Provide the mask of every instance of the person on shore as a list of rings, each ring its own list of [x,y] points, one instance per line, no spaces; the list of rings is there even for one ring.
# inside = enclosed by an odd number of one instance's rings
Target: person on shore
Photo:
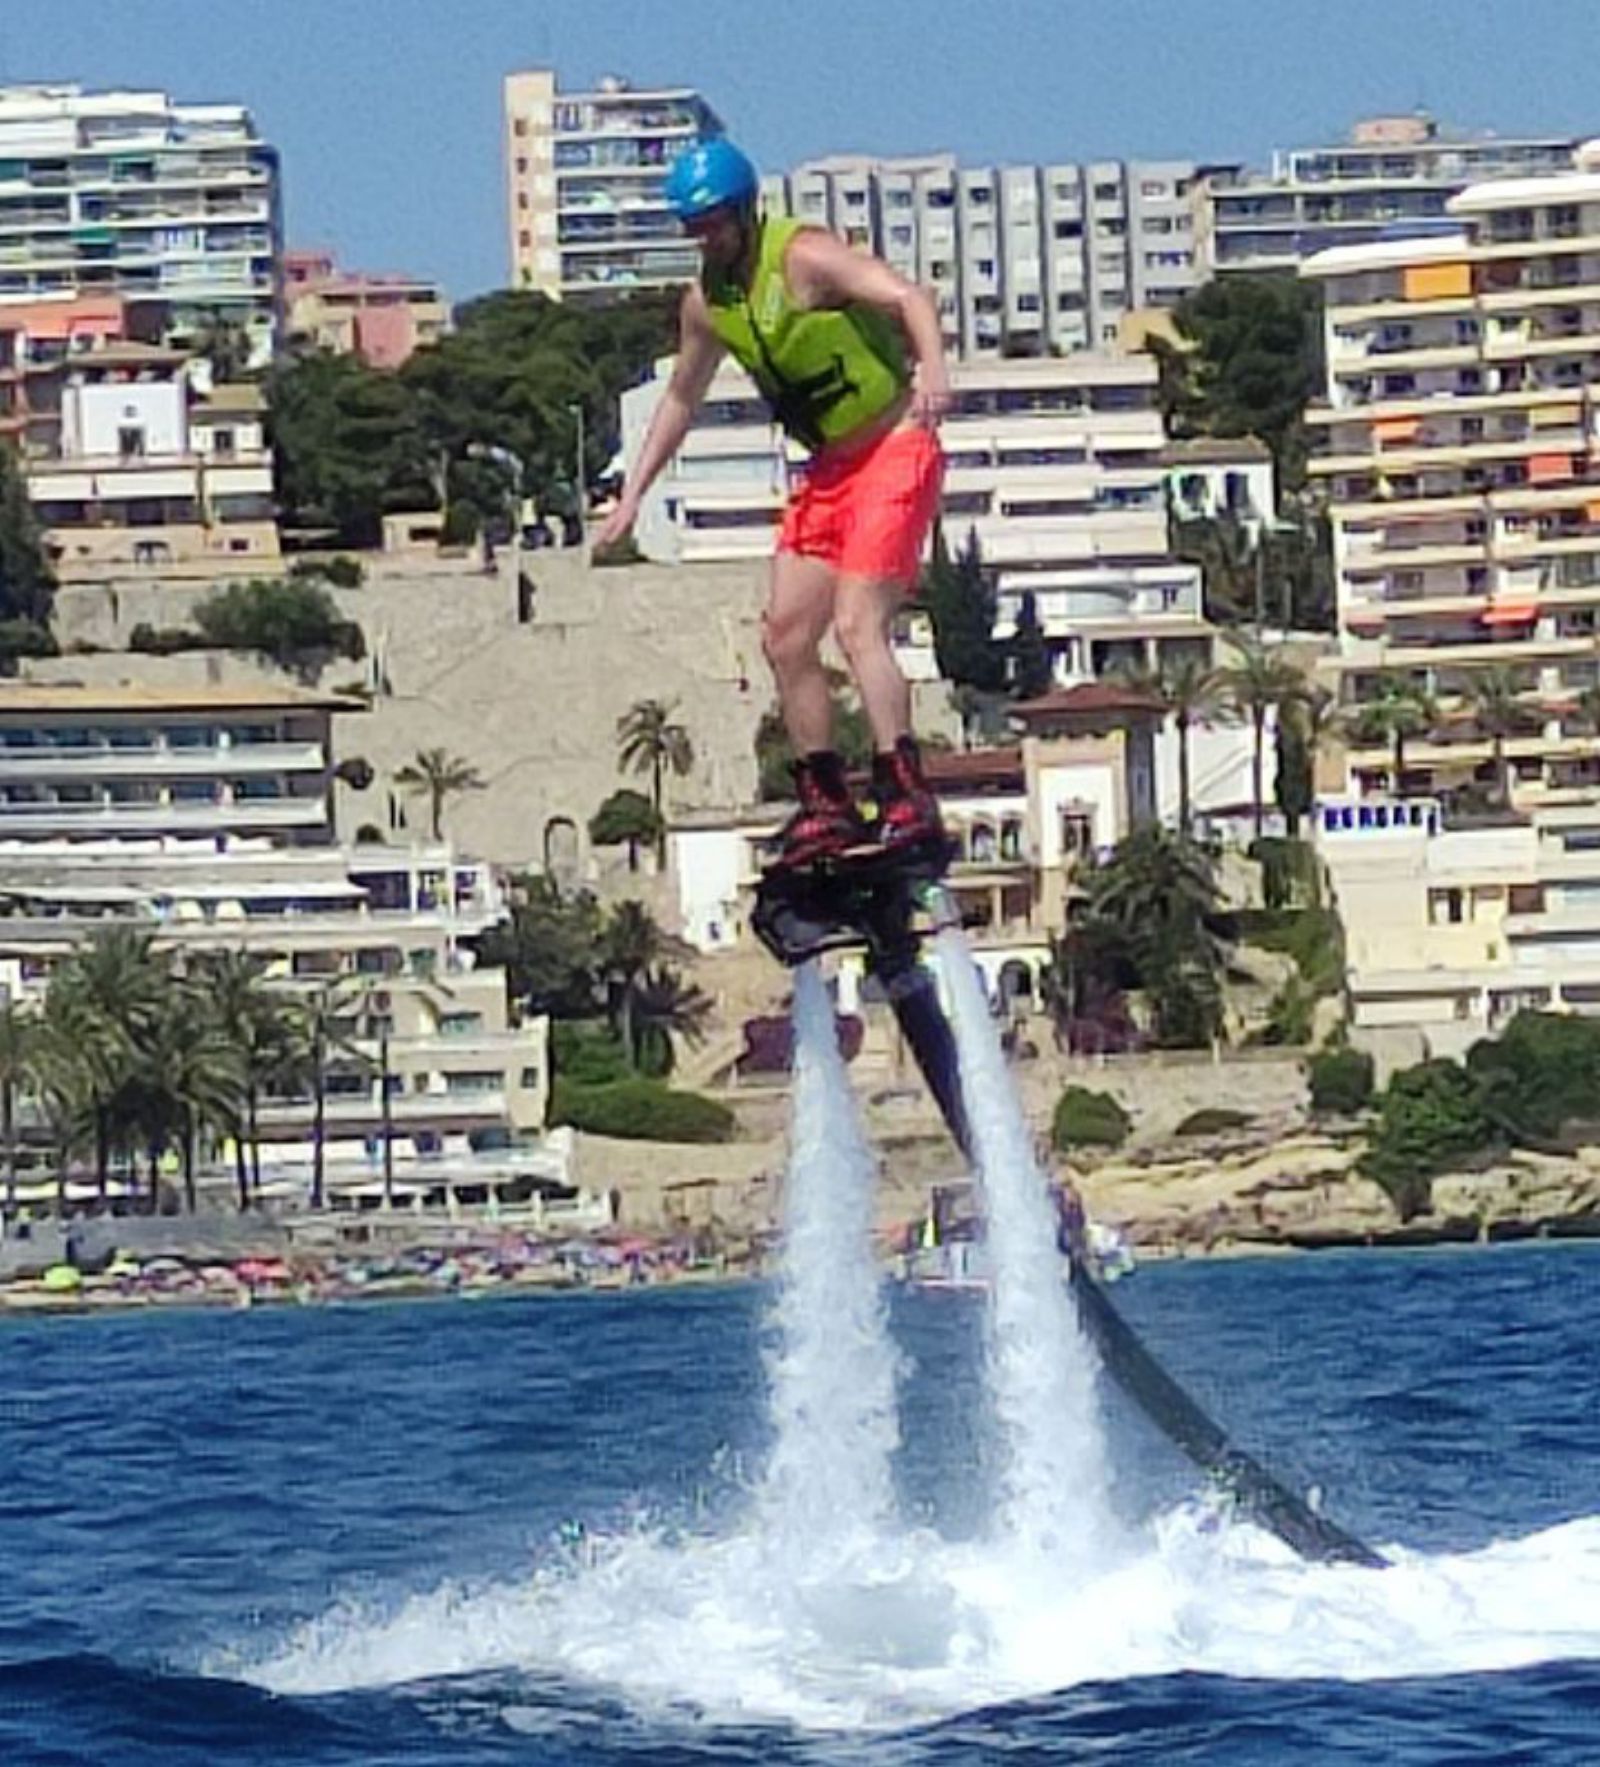
[[[799,867],[862,845],[873,835],[853,799],[832,735],[832,705],[818,647],[831,626],[849,665],[875,742],[873,781],[877,839],[895,849],[932,847],[943,839],[942,822],[911,731],[910,692],[890,645],[892,620],[916,580],[927,535],[938,511],[943,470],[936,428],[950,406],[950,391],[937,312],[928,296],[885,264],[818,227],[759,214],[756,167],[733,143],[719,137],[690,147],[668,171],[666,198],[701,251],[701,274],[682,299],[677,363],[629,477],[595,544],[603,550],[631,532],[646,492],[682,442],[722,357],[730,353],[751,375],[783,431],[810,451],[809,464],[789,502],[778,540],[763,624],[763,643],[794,752],[798,808],[783,829],[779,863]]]

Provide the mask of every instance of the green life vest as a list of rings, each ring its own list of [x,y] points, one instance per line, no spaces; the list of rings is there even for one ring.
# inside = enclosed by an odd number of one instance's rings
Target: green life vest
[[[908,387],[910,380],[902,334],[890,318],[867,305],[806,309],[794,303],[784,276],[784,252],[803,223],[785,218],[760,221],[755,264],[748,290],[720,271],[707,270],[701,280],[711,326],[735,359],[751,374],[775,418],[789,435],[813,450],[854,435],[890,408]]]

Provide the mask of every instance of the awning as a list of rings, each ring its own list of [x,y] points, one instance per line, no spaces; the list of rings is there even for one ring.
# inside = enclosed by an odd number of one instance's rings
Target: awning
[[[1525,623],[1535,619],[1539,610],[1537,600],[1526,602],[1501,602],[1489,604],[1482,615],[1483,623],[1490,625],[1509,625]]]
[[[1420,433],[1421,421],[1419,417],[1398,417],[1378,420],[1374,425],[1374,438],[1381,443],[1407,442],[1415,440]]]
[[[1528,482],[1535,485],[1569,480],[1575,477],[1571,454],[1564,453],[1541,453],[1530,456],[1527,467]]]

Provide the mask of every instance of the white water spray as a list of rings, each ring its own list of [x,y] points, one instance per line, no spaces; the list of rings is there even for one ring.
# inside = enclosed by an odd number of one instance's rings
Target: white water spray
[[[959,928],[945,928],[935,947],[950,996],[964,1100],[985,1207],[989,1261],[989,1378],[1006,1454],[999,1529],[1042,1565],[1081,1571],[1103,1554],[1112,1531],[1105,1452],[1096,1399],[1093,1356],[1076,1318],[1057,1252],[1054,1213],[1033,1151],[1033,1140],[992,1022],[978,973]]]
[[[777,1546],[794,1546],[811,1565],[881,1535],[894,1512],[890,1460],[898,1439],[895,1405],[896,1358],[889,1335],[882,1281],[870,1243],[877,1169],[855,1111],[828,992],[814,960],[800,967],[795,977],[795,1060],[792,1102],[792,1146],[784,1197],[783,1260],[774,1314],[778,1343],[771,1364],[771,1410],[775,1439],[763,1496],[763,1519]]]

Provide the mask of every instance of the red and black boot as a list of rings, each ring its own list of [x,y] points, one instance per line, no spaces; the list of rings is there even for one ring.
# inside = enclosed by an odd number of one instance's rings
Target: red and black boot
[[[902,736],[892,751],[875,754],[873,768],[873,791],[878,807],[877,829],[880,846],[891,851],[934,850],[942,846],[946,838],[938,803],[924,775],[919,747],[912,736]]]
[[[845,776],[842,760],[836,752],[829,750],[814,752],[792,766],[800,805],[781,831],[777,866],[799,870],[826,859],[835,859],[870,842],[871,836],[856,807]]]

